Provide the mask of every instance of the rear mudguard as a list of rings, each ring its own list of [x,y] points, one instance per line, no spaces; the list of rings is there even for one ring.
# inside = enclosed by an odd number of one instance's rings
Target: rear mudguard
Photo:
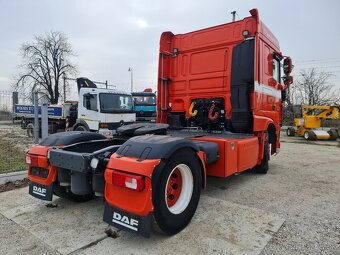
[[[57,167],[51,165],[47,156],[48,155],[48,151],[54,148],[62,148],[68,145],[85,141],[92,140],[105,139],[106,137],[100,134],[96,133],[84,132],[79,132],[75,131],[73,132],[65,132],[53,134],[42,140],[41,144],[32,146],[27,153],[27,156],[31,158],[31,164],[28,165],[28,179],[31,181],[29,193],[34,196],[41,199],[46,200],[51,200],[53,191],[53,183],[57,181]],[[48,176],[45,178],[33,175],[31,171],[33,167],[37,167],[49,170],[48,171]],[[41,195],[46,193],[46,196]],[[37,194],[40,192],[41,194]]]
[[[53,147],[49,147],[40,145],[32,146],[27,154],[27,156],[31,158],[31,163],[28,167],[28,179],[30,180],[29,189],[29,194],[39,199],[50,201],[52,200],[53,192],[53,184],[57,178],[57,168],[49,164],[47,156],[48,151]],[[45,178],[40,177],[32,174],[32,168],[35,167],[42,168],[48,170],[48,176]]]
[[[31,181],[41,185],[48,186],[52,185],[52,183],[56,181],[57,175],[57,168],[53,166],[50,165],[47,157],[48,151],[53,148],[51,147],[39,145],[34,145],[36,146],[31,147],[27,154],[27,156],[31,157],[31,164],[29,164],[28,169],[28,179]],[[48,169],[48,174],[47,178],[44,178],[37,176],[32,175],[31,171],[33,167],[37,167],[45,169]]]
[[[105,190],[105,196],[106,204],[104,214],[104,221],[118,228],[138,233],[147,237],[150,235],[150,218],[153,212],[153,196],[154,186],[157,185],[160,174],[165,164],[166,159],[170,158],[178,149],[189,148],[196,152],[205,172],[205,155],[192,140],[175,137],[151,135],[153,136],[146,136],[134,137],[125,142],[111,157],[105,171],[105,179],[106,183]],[[119,187],[113,184],[112,173],[116,170],[145,177],[145,188],[141,191],[136,191],[131,189]]]

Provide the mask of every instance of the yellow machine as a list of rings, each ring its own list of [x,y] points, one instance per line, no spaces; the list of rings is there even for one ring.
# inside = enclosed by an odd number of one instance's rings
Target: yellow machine
[[[288,127],[287,132],[287,136],[293,136],[296,134],[303,137],[307,140],[313,140],[317,139],[324,140],[336,140],[338,136],[338,133],[336,129],[331,129],[327,131],[322,129],[320,129],[321,125],[321,120],[326,119],[337,119],[339,116],[339,106],[334,105],[330,106],[306,105],[302,105],[301,108],[302,114],[302,118],[294,118],[294,123],[296,127]]]

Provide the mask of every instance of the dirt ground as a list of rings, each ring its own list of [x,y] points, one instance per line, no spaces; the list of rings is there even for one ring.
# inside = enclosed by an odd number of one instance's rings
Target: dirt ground
[[[26,178],[22,180],[17,180],[13,182],[8,182],[2,185],[0,185],[0,193],[24,187],[28,186],[29,182],[30,181]]]

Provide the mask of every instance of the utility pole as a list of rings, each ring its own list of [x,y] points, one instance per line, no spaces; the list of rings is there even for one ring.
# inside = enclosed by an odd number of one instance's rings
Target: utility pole
[[[38,114],[39,114],[38,97],[38,93],[36,90],[33,95],[34,95],[34,143],[37,144],[39,143],[39,119]]]
[[[131,80],[130,82],[131,84],[131,94],[133,91],[133,70],[130,66],[128,70],[130,73],[131,71],[131,78],[130,76]]]
[[[63,79],[63,89],[64,99],[64,103],[66,100],[66,79],[67,79],[65,74],[64,72]]]
[[[235,22],[236,12],[237,11],[233,11],[231,12],[232,16],[232,21]]]
[[[48,135],[48,105],[46,96],[44,96],[42,97],[41,114],[41,121],[42,139],[46,138]]]

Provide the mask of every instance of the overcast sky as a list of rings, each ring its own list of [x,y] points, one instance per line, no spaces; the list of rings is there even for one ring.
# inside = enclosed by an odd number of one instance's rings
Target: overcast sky
[[[34,35],[39,35],[52,30],[62,31],[66,34],[77,55],[76,61],[79,71],[78,76],[84,76],[97,81],[109,80],[109,84],[116,84],[120,89],[129,90],[130,82],[130,74],[127,69],[132,66],[136,91],[147,87],[156,87],[159,36],[164,31],[171,31],[176,34],[183,33],[232,21],[230,11],[237,10],[237,20],[249,16],[249,10],[255,7],[259,9],[260,19],[268,26],[278,39],[283,53],[292,57],[295,65],[295,72],[302,68],[309,68],[315,66],[322,66],[321,70],[333,73],[331,80],[340,88],[340,0],[316,0],[254,1],[202,0],[151,1],[135,0],[123,1],[81,0],[77,1],[69,0],[56,0],[52,1],[34,0],[0,0],[0,90],[9,90],[12,78],[17,72],[17,67],[21,61],[19,50],[21,44],[32,40]]]

